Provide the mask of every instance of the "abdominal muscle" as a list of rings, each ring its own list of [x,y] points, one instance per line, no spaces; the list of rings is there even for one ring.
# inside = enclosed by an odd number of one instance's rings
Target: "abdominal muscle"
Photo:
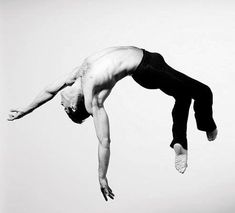
[[[116,50],[106,53],[99,57],[89,57],[83,62],[87,64],[88,69],[83,72],[82,79],[82,88],[85,100],[85,105],[88,112],[91,113],[92,100],[96,96],[100,98],[104,96],[105,100],[109,94],[116,83],[120,80],[128,75],[131,75],[136,68],[139,64],[142,58],[143,54],[142,50],[136,48],[124,49],[120,48],[120,49],[117,48]],[[104,93],[105,95],[100,95]]]
[[[89,69],[84,70],[82,80],[83,78],[83,88],[90,84],[94,87],[100,87],[100,89],[109,87],[113,87],[116,83],[116,82],[120,80],[128,75],[131,75],[136,68],[139,64],[141,60],[143,55],[142,50],[133,47],[127,48],[129,47],[121,47],[119,48],[110,48],[110,51],[103,54],[103,56],[100,52],[99,56],[93,56],[89,57],[85,60],[86,66]]]

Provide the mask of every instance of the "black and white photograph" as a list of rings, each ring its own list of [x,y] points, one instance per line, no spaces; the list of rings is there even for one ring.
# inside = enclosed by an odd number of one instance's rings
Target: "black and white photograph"
[[[149,0],[143,1],[129,0],[0,0],[0,47],[1,96],[0,109],[0,213],[79,213],[118,213],[122,212],[149,213],[233,213],[235,209],[235,144],[233,140],[234,115],[235,103],[233,99],[235,88],[235,2],[231,0],[198,1],[188,0]]]

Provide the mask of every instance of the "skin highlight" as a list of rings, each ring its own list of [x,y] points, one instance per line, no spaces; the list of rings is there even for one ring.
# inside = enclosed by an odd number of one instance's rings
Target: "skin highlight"
[[[73,70],[73,71],[47,86],[39,93],[31,103],[24,107],[11,110],[9,115],[8,120],[11,121],[21,118],[32,112],[37,108],[54,98],[57,93],[60,92],[61,98],[61,104],[69,117],[74,122],[80,124],[88,117],[92,117],[98,141],[98,176],[101,192],[105,200],[114,199],[114,194],[108,183],[107,174],[110,157],[110,145],[111,141],[110,136],[110,127],[108,115],[104,105],[105,101],[110,94],[113,88],[118,81],[125,77],[133,75],[135,72],[143,57],[143,51],[139,48],[131,46],[121,46],[117,47],[112,47],[97,52],[85,58],[81,65]],[[179,144],[175,144],[174,148],[175,154],[175,167],[180,173],[184,173],[187,167],[187,162],[188,152]],[[210,141],[215,139],[217,135],[217,129],[207,133],[207,137]]]

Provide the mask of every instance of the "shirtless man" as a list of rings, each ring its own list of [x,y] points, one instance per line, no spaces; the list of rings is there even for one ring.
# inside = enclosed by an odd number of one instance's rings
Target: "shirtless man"
[[[208,140],[211,141],[215,139],[217,135],[217,129],[212,116],[212,93],[209,87],[175,70],[168,65],[160,54],[156,53],[151,53],[143,49],[129,46],[125,47],[114,47],[103,50],[88,57],[83,61],[82,65],[66,76],[45,88],[26,108],[11,110],[8,120],[12,121],[20,118],[31,112],[35,109],[53,98],[60,90],[64,89],[61,93],[61,103],[69,117],[76,123],[81,123],[91,115],[93,118],[96,132],[99,142],[98,146],[99,168],[99,181],[102,193],[106,201],[108,196],[113,199],[114,195],[108,184],[106,176],[109,163],[110,153],[110,143],[109,122],[107,114],[104,107],[104,102],[117,82],[127,76],[132,76],[135,81],[142,86],[149,89],[160,89],[168,95],[172,96],[175,100],[175,104],[172,112],[173,122],[172,133],[173,131],[173,140],[170,146],[175,150],[175,167],[181,173],[185,172],[187,165],[187,145],[186,132],[189,107],[193,98],[194,100],[194,107],[196,120],[198,129],[206,132]]]

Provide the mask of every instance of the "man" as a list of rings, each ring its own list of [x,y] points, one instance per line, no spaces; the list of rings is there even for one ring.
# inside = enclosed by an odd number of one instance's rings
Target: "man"
[[[145,50],[134,47],[111,47],[96,53],[86,58],[83,62],[81,66],[68,75],[45,88],[34,100],[31,104],[22,109],[11,110],[8,120],[11,121],[22,117],[31,112],[54,97],[60,90],[64,89],[61,93],[61,103],[69,117],[75,122],[80,124],[91,115],[93,118],[96,132],[99,142],[98,148],[99,164],[99,181],[102,193],[107,202],[107,196],[113,199],[114,195],[108,184],[106,176],[110,155],[110,143],[109,122],[107,114],[104,107],[104,102],[117,82],[128,75],[133,77],[134,80],[142,86],[149,89],[160,89],[165,93],[175,98],[175,104],[172,112],[173,120],[173,140],[170,146],[175,150],[175,167],[181,173],[185,172],[187,165],[187,142],[186,133],[188,114],[191,101],[194,98],[194,107],[196,120],[198,129],[206,132],[209,141],[214,140],[217,135],[217,128],[212,116],[212,93],[209,87],[175,70],[168,65],[160,54],[156,53],[151,53]]]

